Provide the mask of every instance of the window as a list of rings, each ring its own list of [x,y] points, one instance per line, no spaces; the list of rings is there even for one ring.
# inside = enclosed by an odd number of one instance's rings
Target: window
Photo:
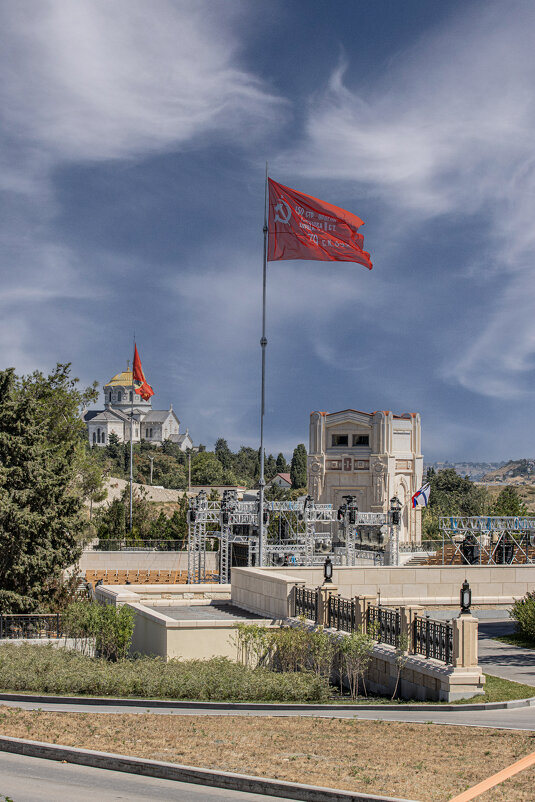
[[[96,434],[97,433],[93,432],[93,444],[96,444]]]
[[[132,401],[133,399],[133,393],[134,392],[130,391],[129,396],[129,400]]]
[[[356,434],[354,435],[353,436],[353,446],[369,446],[369,435]]]
[[[332,437],[331,443],[333,447],[338,446],[348,446],[348,434],[333,434]]]
[[[119,392],[117,394],[117,401],[120,402],[121,402],[122,398],[122,394],[123,393]]]

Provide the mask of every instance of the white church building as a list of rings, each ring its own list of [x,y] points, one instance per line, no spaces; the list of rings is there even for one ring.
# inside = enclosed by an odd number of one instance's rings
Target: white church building
[[[162,445],[165,439],[177,443],[182,451],[186,451],[194,445],[187,429],[184,434],[180,434],[180,422],[171,405],[168,410],[154,410],[150,399],[146,401],[133,391],[133,372],[127,365],[127,370],[114,376],[104,387],[104,410],[90,410],[84,414],[84,420],[87,426],[89,443],[96,446],[107,446],[111,433],[116,434],[120,442],[130,442],[130,428],[133,408],[133,442],[144,440],[157,445]]]

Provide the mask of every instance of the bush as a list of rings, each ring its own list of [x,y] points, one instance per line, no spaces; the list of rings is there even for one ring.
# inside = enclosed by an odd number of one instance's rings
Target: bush
[[[104,605],[87,601],[73,602],[66,610],[63,619],[64,632],[66,636],[75,640],[77,646],[84,654],[88,654],[91,650],[93,643],[97,654],[109,660],[126,659],[131,643],[133,634],[135,614],[134,610],[126,606],[116,607],[112,605]]]
[[[528,639],[535,642],[535,590],[527,593],[525,597],[519,600],[515,601],[510,613],[511,617],[515,619],[517,623],[517,630]]]
[[[49,645],[1,644],[0,649],[0,669],[1,685],[4,690],[73,695],[86,694],[90,695],[174,699],[178,700],[276,702],[322,702],[328,699],[328,690],[323,680],[312,673],[275,673],[265,668],[251,669],[224,658],[184,661],[172,659],[167,662],[160,658],[141,657],[136,659],[120,659],[115,662],[90,657],[73,650],[59,649]]]

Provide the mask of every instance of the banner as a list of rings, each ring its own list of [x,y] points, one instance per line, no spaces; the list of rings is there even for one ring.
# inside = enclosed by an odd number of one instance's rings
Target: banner
[[[146,401],[155,394],[152,388],[146,381],[143,372],[141,363],[137,349],[137,345],[135,345],[133,367],[133,382],[135,393],[138,394]]]
[[[324,201],[293,190],[268,178],[269,193],[268,244],[268,261],[297,259],[356,262],[372,270],[370,254],[363,250],[363,236],[357,231],[364,223],[358,216]]]

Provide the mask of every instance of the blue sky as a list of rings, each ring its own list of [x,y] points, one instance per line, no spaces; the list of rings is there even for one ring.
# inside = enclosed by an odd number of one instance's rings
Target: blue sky
[[[260,307],[264,162],[275,180],[350,210],[365,220],[365,246],[374,261],[373,272],[349,263],[279,262],[269,264],[266,451],[290,453],[297,442],[308,442],[308,417],[311,409],[420,411],[426,459],[500,459],[534,455],[535,253],[535,47],[535,5],[530,2],[347,1],[287,0],[19,0],[0,3],[0,63],[2,76],[0,261],[2,276],[0,327],[1,364],[27,372],[70,360],[83,383],[104,382],[127,364],[134,330],[146,375],[156,392],[155,408],[173,403],[184,427],[209,447],[221,435],[234,447],[258,444],[260,365]]]

